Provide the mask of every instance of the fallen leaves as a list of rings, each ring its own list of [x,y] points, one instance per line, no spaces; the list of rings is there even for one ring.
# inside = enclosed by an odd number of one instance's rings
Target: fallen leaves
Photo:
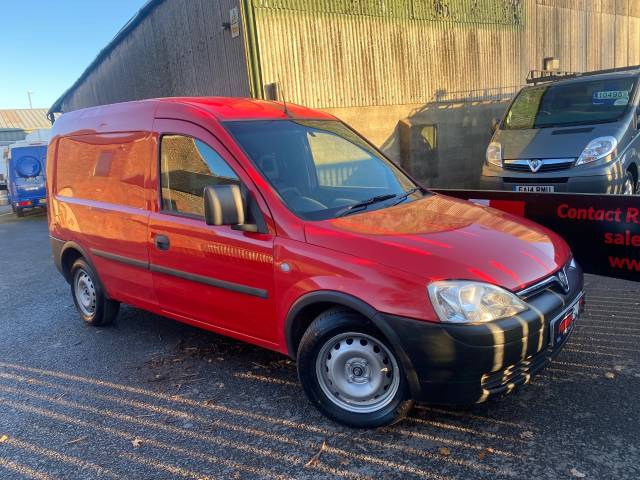
[[[322,444],[318,452],[312,456],[308,462],[304,465],[306,469],[307,468],[314,465],[318,462],[320,457],[322,453],[326,448],[326,439],[324,439]]]
[[[575,478],[586,478],[587,475],[586,474],[579,471],[575,468],[572,468],[570,471],[571,476]]]
[[[142,444],[142,440],[138,438],[134,438],[131,442],[133,447],[135,448],[139,448]]]
[[[489,455],[491,455],[495,453],[494,449],[490,447],[486,447],[478,452],[477,455],[478,461],[482,461]]]
[[[524,431],[520,433],[520,438],[524,440],[530,440],[534,438],[534,433],[530,431]]]
[[[438,453],[443,456],[449,456],[451,453],[449,448],[445,447],[441,447],[438,449]]]
[[[604,374],[605,378],[609,379],[613,379],[615,378],[615,374],[612,372],[607,372]]]
[[[3,443],[7,441],[9,437],[7,436],[9,435],[4,434],[0,436],[0,443]]]
[[[88,436],[83,436],[69,441],[62,444],[62,446],[66,446],[74,444],[82,441],[88,438]]]

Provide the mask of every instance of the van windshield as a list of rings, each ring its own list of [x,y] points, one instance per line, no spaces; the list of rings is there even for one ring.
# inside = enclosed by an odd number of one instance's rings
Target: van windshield
[[[502,128],[507,130],[528,129],[611,122],[617,120],[623,115],[632,99],[635,85],[635,78],[627,77],[604,80],[584,81],[579,81],[563,84],[555,84],[543,85],[525,88],[520,92],[512,104],[503,122]]]
[[[323,120],[256,120],[228,122],[224,125],[244,150],[258,170],[274,188],[291,211],[305,220],[321,220],[369,209],[383,208],[400,201],[411,201],[423,195],[412,180],[353,131],[339,121]]]

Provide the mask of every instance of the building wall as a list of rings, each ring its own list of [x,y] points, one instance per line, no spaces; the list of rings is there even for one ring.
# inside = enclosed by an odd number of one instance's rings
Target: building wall
[[[425,182],[434,186],[473,187],[478,179],[490,131],[491,118],[501,116],[510,98],[521,88],[530,69],[541,69],[543,57],[559,57],[561,70],[584,71],[640,63],[640,0],[153,0],[146,15],[109,48],[61,100],[61,112],[89,106],[150,97],[187,95],[264,96],[267,84],[278,83],[280,96],[291,102],[324,109],[347,121]],[[413,154],[402,148],[399,125],[406,120],[419,129],[436,134],[434,139],[425,140],[425,153]],[[235,38],[222,28],[232,6],[241,8],[248,29]]]
[[[261,68],[264,83],[278,82],[282,91],[290,100],[313,107],[324,108],[413,104],[478,96],[485,97],[512,93],[521,84],[535,57],[535,38],[526,26],[530,23],[524,4],[510,0],[481,0],[482,7],[474,10],[470,0],[392,0],[372,2],[285,0],[251,0],[255,13]],[[450,10],[442,10],[438,5],[450,5]],[[476,12],[484,12],[484,16],[476,16]]]
[[[98,105],[146,98],[189,95],[250,96],[243,37],[232,38],[229,31],[222,28],[222,24],[229,21],[230,8],[239,7],[238,0],[168,0],[161,2],[130,32],[75,86],[63,100],[61,106],[62,112]]]
[[[490,127],[492,118],[500,118],[504,113],[509,103],[504,101],[470,101],[466,102],[440,102],[436,103],[382,106],[334,108],[326,110],[352,126],[376,145],[388,156],[403,166],[427,186],[446,188],[473,188],[477,186],[485,151],[492,134]],[[436,132],[436,144],[434,149],[422,155],[418,154],[412,157],[402,154],[399,125],[404,118],[417,125],[419,129],[434,128]]]
[[[473,188],[479,176],[485,148],[489,141],[491,118],[501,116],[512,97],[523,85],[529,70],[541,69],[544,57],[559,57],[561,70],[582,71],[640,64],[640,0],[404,0],[368,2],[285,0],[252,0],[259,43],[260,66],[263,84],[278,83],[280,94],[289,101],[327,110],[348,122],[430,185]],[[438,150],[420,158],[401,157],[398,126],[403,118],[417,125],[436,126]]]

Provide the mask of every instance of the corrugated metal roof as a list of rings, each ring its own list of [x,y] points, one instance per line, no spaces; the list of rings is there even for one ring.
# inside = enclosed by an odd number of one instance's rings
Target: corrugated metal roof
[[[13,109],[9,110],[0,110],[0,129],[10,129],[33,130],[43,128],[51,128],[51,123],[47,117],[47,109]]]

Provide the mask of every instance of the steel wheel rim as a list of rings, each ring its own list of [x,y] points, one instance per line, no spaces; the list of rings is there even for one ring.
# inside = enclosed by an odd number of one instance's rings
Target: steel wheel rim
[[[96,305],[96,290],[93,281],[87,272],[80,268],[76,273],[74,281],[74,292],[77,302],[79,308],[84,315],[90,317],[95,313]]]
[[[396,358],[384,344],[372,336],[363,333],[347,332],[335,336],[326,342],[321,349],[316,361],[316,373],[319,384],[322,390],[332,403],[345,410],[356,413],[372,413],[385,407],[393,400],[399,388],[400,382],[400,372]]]

